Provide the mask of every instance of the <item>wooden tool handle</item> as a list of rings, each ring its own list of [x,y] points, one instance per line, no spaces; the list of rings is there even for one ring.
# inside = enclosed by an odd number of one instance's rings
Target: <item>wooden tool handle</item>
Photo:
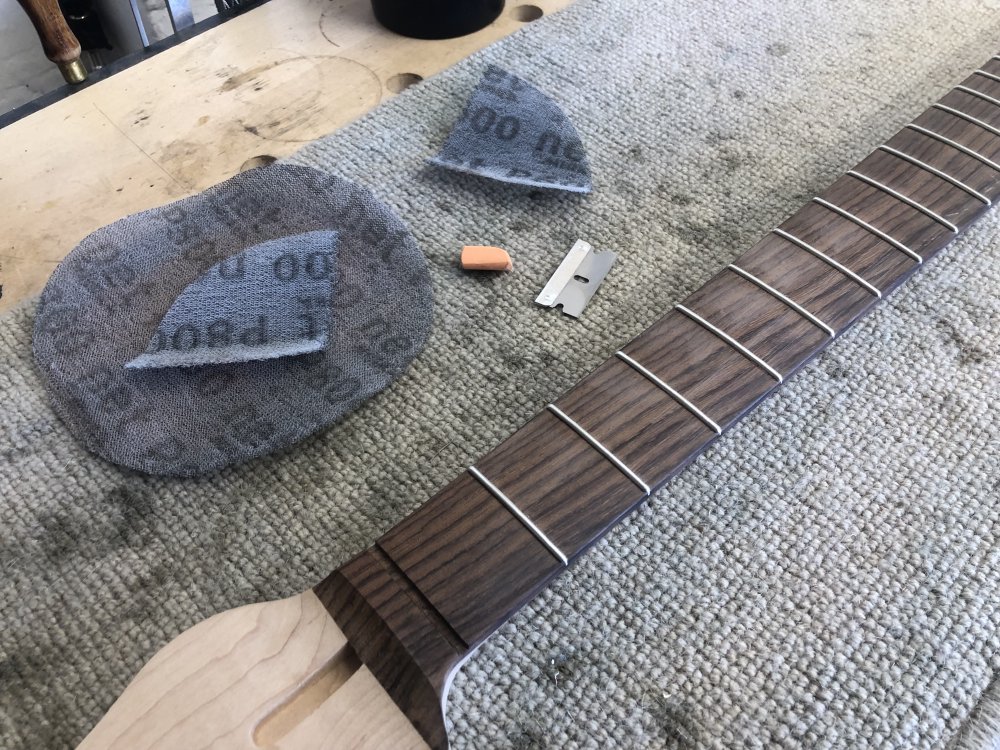
[[[83,81],[87,74],[80,60],[81,46],[78,40],[68,26],[57,0],[18,0],[28,15],[38,34],[47,58],[57,64],[67,82],[76,83]]]

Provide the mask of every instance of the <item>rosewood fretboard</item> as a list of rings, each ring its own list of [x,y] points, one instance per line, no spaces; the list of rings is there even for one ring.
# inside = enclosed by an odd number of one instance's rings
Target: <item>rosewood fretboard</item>
[[[317,592],[367,664],[433,747],[446,747],[440,704],[455,665],[611,526],[640,503],[724,431],[976,219],[1000,193],[1000,59],[990,61],[702,287],[459,477],[370,548],[317,586]]]

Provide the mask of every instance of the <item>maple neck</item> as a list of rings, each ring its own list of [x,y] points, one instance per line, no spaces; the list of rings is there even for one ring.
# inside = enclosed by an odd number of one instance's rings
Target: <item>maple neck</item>
[[[977,218],[1000,193],[1000,58],[994,58],[828,188],[456,479],[367,550],[317,586],[315,590],[367,663],[432,746],[446,746],[441,722],[420,713],[443,698],[454,666],[582,552],[741,417]]]

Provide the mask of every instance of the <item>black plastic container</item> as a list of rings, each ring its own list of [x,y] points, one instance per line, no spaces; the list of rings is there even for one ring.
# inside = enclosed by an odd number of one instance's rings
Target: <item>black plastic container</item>
[[[425,39],[440,39],[461,36],[481,29],[497,18],[504,7],[504,0],[371,0],[376,19],[389,30],[407,36]]]

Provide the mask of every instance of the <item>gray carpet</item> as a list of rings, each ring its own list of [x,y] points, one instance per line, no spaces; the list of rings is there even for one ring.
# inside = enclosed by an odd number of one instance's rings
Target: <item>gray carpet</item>
[[[122,471],[89,455],[70,438],[48,407],[29,353],[30,304],[0,321],[0,745],[9,748],[63,747],[81,738],[145,659],[176,633],[218,610],[300,591],[382,532],[858,159],[1000,47],[1000,9],[996,0],[799,2],[583,0],[401,96],[358,123],[303,150],[295,159],[360,181],[404,215],[431,263],[437,308],[432,339],[406,375],[342,423],[279,455],[195,480],[152,479]],[[456,681],[448,713],[454,748],[769,747],[844,748],[989,747],[997,736],[967,731],[977,708],[1000,665],[1000,492],[997,400],[1000,395],[1000,213],[992,214],[687,470],[481,648]],[[596,188],[586,197],[518,189],[426,167],[487,62],[497,63],[559,97],[588,147]],[[620,260],[579,322],[533,306],[532,299],[576,237],[619,251]],[[514,253],[515,273],[490,279],[460,273],[454,263],[460,245],[500,244]]]

